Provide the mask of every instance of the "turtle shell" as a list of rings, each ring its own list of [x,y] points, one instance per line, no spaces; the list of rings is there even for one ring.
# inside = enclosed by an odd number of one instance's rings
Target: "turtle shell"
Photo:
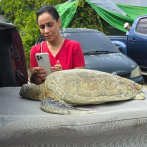
[[[130,99],[136,96],[142,89],[142,85],[140,85],[128,79],[120,77],[121,76],[114,75],[104,72],[94,70],[82,69],[74,69],[70,70],[66,70],[55,72],[47,76],[47,77],[43,85],[44,85],[46,90],[51,92],[55,94],[60,100],[65,102],[69,104],[77,105],[92,104],[98,104],[113,101],[117,101]]]

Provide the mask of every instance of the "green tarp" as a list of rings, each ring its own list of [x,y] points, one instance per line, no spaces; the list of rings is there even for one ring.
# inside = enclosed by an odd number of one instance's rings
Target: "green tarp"
[[[139,16],[142,15],[147,15],[147,7],[138,6],[134,6],[124,5],[117,4],[118,7],[122,10],[126,12],[127,16],[132,18],[133,19],[134,19]]]
[[[60,16],[62,24],[62,28],[67,28],[69,25],[74,16],[74,15],[76,12],[78,4],[79,1],[75,1],[73,2],[65,3],[58,6],[56,8]]]
[[[88,0],[84,0],[97,12],[97,14],[101,17],[108,23],[114,27],[122,31],[126,32],[126,31],[123,26],[125,22],[131,23],[130,24],[131,26],[133,22],[136,17],[142,15],[147,15],[147,7],[138,6],[122,5],[118,4],[117,6],[126,13],[126,16],[110,11],[102,8],[92,3]],[[62,4],[56,7],[56,8],[60,15],[62,22],[62,28],[67,28],[69,25],[74,16],[75,12],[76,13],[79,0],[75,1]]]

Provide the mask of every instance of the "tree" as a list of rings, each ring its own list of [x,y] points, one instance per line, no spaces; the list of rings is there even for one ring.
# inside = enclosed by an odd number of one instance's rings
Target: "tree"
[[[89,4],[84,0],[80,0],[80,3],[79,1],[77,11],[74,17],[69,26],[69,27],[74,28],[89,28],[98,30],[106,34],[108,33],[107,27],[108,29],[109,24],[102,19]]]

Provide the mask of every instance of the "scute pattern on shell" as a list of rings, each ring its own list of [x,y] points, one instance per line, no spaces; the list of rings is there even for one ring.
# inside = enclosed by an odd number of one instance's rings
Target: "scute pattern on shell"
[[[60,100],[65,102],[69,104],[77,105],[92,104],[98,104],[113,101],[117,101],[130,99],[136,96],[142,89],[142,85],[140,85],[130,80],[118,76],[103,72],[99,71],[83,69],[75,69],[71,70],[67,70],[56,72],[52,74],[48,75],[46,81],[41,85],[45,87],[45,91],[52,91]]]

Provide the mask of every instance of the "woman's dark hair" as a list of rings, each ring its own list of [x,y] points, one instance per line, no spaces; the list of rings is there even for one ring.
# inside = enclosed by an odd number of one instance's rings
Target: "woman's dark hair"
[[[38,22],[38,17],[45,12],[47,12],[52,15],[53,19],[54,18],[57,22],[60,17],[56,9],[54,9],[56,8],[50,5],[45,5],[43,6],[42,6],[36,14],[37,16],[37,20]]]

